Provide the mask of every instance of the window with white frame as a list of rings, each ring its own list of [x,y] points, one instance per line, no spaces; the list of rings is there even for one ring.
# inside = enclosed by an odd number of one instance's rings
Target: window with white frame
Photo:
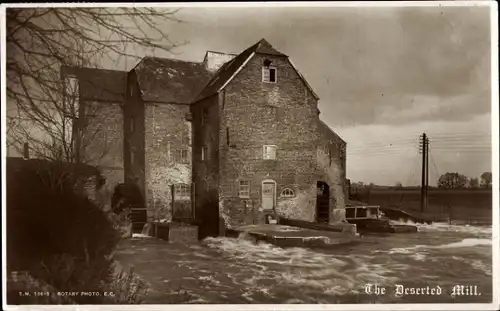
[[[207,146],[203,146],[201,152],[202,150],[201,156],[201,160],[204,161],[208,160],[208,148]]]
[[[290,188],[287,187],[285,188],[281,191],[280,197],[285,198],[290,198],[295,197],[295,192]]]
[[[189,185],[187,184],[175,184],[174,187],[175,191],[174,193],[175,199],[180,200],[189,200],[191,197],[191,190]]]
[[[186,149],[179,149],[181,150],[176,150],[174,154],[174,160],[176,163],[183,164],[187,164],[189,163],[188,154],[188,150]]]
[[[275,160],[276,158],[276,154],[277,146],[273,145],[264,145],[263,148],[263,159],[268,160]]]
[[[239,197],[242,198],[249,198],[250,196],[250,181],[246,180],[240,180],[239,183]]]
[[[262,81],[266,83],[276,83],[277,77],[277,70],[275,66],[273,66],[271,61],[267,60],[265,60],[262,69]]]

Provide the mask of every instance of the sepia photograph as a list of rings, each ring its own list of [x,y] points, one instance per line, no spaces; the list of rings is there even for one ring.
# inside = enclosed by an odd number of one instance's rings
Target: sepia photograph
[[[378,304],[392,309],[497,310],[499,305],[498,52],[498,10],[496,1],[356,2],[310,2],[144,3],[1,4],[2,157],[2,280],[4,310],[19,310],[58,305],[73,308],[80,305],[126,309],[142,307],[224,310],[316,309],[374,309]]]

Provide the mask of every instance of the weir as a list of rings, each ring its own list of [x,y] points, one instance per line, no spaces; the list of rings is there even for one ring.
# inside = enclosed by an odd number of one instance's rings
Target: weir
[[[226,236],[235,238],[242,237],[257,242],[261,241],[281,247],[300,247],[327,248],[335,246],[358,244],[361,240],[358,234],[350,230],[344,230],[337,228],[334,230],[318,230],[279,224],[263,224],[261,225],[250,225],[237,227],[226,230]]]

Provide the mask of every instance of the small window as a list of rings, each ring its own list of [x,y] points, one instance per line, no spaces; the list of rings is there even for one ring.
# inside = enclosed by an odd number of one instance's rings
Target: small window
[[[250,196],[250,181],[246,180],[240,180],[239,183],[239,197],[242,198],[249,198]]]
[[[356,218],[360,218],[367,217],[367,209],[365,208],[357,208],[356,214]]]
[[[130,132],[134,132],[135,128],[135,121],[134,119],[130,119]]]
[[[191,196],[191,193],[189,185],[185,184],[177,184],[175,185],[174,186],[175,191],[174,193],[175,199],[180,200],[190,200]]]
[[[189,135],[184,132],[181,132],[179,135],[180,146],[185,147],[190,145],[189,136]]]
[[[188,154],[188,150],[184,149],[180,149],[182,150],[176,150],[174,154],[174,159],[176,163],[183,164],[187,164],[189,163]]]
[[[202,111],[202,115],[201,122],[202,125],[206,123],[209,119],[209,112],[208,108],[204,108]]]
[[[209,147],[205,146],[203,147],[202,148],[201,158],[203,162],[204,161],[208,160],[208,148]]]
[[[346,218],[355,218],[355,208],[346,208]]]
[[[277,146],[271,145],[265,145],[263,148],[263,159],[268,160],[275,160],[276,158],[276,152]]]
[[[266,83],[276,83],[277,73],[276,67],[269,65],[268,66],[264,65],[264,66],[262,69],[262,81]]]
[[[130,153],[130,162],[132,166],[134,163],[134,150],[131,150]]]
[[[295,197],[295,194],[293,190],[289,188],[284,188],[281,193],[280,196],[284,198],[290,198]]]

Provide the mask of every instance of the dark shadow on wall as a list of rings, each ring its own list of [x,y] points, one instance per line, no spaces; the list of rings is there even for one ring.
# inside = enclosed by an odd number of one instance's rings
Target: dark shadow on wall
[[[330,219],[330,213],[329,202],[330,197],[329,194],[330,192],[328,184],[324,182],[318,181],[317,184],[317,189],[316,212],[316,221],[319,223],[323,223],[328,224]]]
[[[211,190],[208,190],[206,195],[200,205],[199,213],[196,217],[198,221],[199,225],[199,239],[203,239],[207,237],[215,237],[220,235],[224,233],[220,231],[221,222],[223,222],[219,216],[219,199],[218,192],[215,188]]]

